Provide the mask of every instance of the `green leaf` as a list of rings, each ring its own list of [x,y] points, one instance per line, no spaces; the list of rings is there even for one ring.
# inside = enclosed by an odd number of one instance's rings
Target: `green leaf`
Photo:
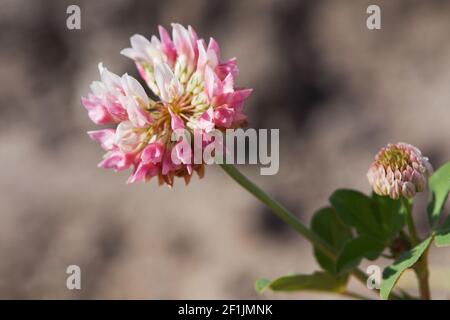
[[[428,211],[429,221],[432,228],[434,228],[436,224],[439,220],[440,214],[450,191],[450,162],[448,162],[440,167],[429,179],[429,188],[431,192],[431,198],[428,205]]]
[[[336,210],[337,214],[346,225],[353,226],[357,230],[358,234],[371,236],[382,241],[385,239],[386,235],[382,224],[382,220],[375,201],[362,193],[357,191],[342,189],[338,189],[330,196],[330,202]]]
[[[296,274],[283,276],[271,282],[266,279],[259,279],[255,284],[255,286],[260,293],[269,288],[274,291],[317,291],[340,292],[344,291],[348,278],[347,276],[343,277],[338,277],[326,272],[316,272],[309,275],[300,275]]]
[[[419,259],[422,255],[427,249],[431,243],[432,237],[429,237],[410,250],[405,252],[391,265],[385,268],[383,272],[383,279],[380,290],[380,295],[382,299],[387,299],[391,291],[397,282],[400,277],[406,269],[411,268]]]
[[[441,227],[436,231],[435,236],[435,245],[438,247],[442,247],[450,245],[450,215],[445,221]]]
[[[255,282],[255,289],[258,293],[262,293],[263,292],[268,288],[271,283],[271,281],[267,279],[263,278],[259,279]]]
[[[390,241],[394,238],[400,230],[402,230],[405,225],[406,221],[406,212],[402,206],[400,199],[394,200],[387,196],[380,196],[374,193],[373,192],[372,199],[378,204],[378,211],[381,218],[381,222],[382,226]]]
[[[339,255],[336,262],[336,272],[341,273],[346,272],[357,266],[361,261],[364,258],[371,260],[377,259],[384,249],[384,245],[379,242],[375,239],[364,235],[362,235],[354,239],[348,241]]]
[[[311,223],[311,229],[327,244],[338,252],[342,249],[345,244],[352,236],[350,228],[343,224],[337,215],[334,209],[330,207],[319,209],[313,216]],[[331,273],[335,273],[335,262],[316,248],[314,248],[314,252],[316,259],[321,267],[326,271]]]

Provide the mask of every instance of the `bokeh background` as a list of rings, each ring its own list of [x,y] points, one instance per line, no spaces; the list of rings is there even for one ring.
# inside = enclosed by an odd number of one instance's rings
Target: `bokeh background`
[[[292,298],[299,299],[336,297],[310,293],[257,295],[253,289],[254,280],[260,277],[273,278],[289,272],[311,272],[317,269],[308,243],[278,221],[267,210],[216,167],[209,167],[203,180],[194,179],[188,187],[178,180],[173,189],[158,187],[155,181],[148,184],[125,185],[127,174],[97,169],[103,151],[84,133],[94,128],[80,102],[80,96],[87,94],[90,82],[98,79],[97,63],[102,60],[113,73],[137,75],[133,63],[119,53],[134,32],[149,36],[157,32],[158,23],[168,27],[172,21],[193,25],[201,37],[213,36],[220,42],[223,58],[238,57],[240,72],[238,85],[255,88],[246,106],[251,126],[258,128],[280,128],[280,173],[274,176],[260,176],[258,166],[240,166],[243,171],[308,223],[314,210],[327,204],[327,197],[339,186],[369,191],[365,173],[376,151],[387,142],[406,141],[420,147],[436,167],[450,159],[450,1],[336,1],[266,0],[210,1],[50,1],[0,0],[0,298],[158,298]],[[450,294],[450,250],[431,250],[431,279],[435,298],[448,298]],[[66,290],[66,266],[78,264],[82,271],[82,291]],[[366,28],[366,9],[369,4],[381,5],[382,30],[371,31]],[[71,3],[81,6],[82,29],[73,31],[66,29],[66,9]],[[415,213],[423,233],[426,229],[424,209],[425,196],[421,196]],[[399,285],[413,293],[416,283],[408,274]],[[359,283],[351,282],[355,291],[366,292]]]

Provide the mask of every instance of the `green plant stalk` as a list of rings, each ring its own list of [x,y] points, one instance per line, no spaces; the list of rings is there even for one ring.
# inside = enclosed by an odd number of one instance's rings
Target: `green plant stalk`
[[[220,164],[223,170],[232,178],[245,189],[252,194],[269,208],[280,218],[308,240],[317,248],[333,260],[337,260],[337,255],[332,248],[313,232],[302,223],[297,217],[275,200],[273,199],[257,186],[243,175],[239,170],[232,165],[228,164]],[[357,267],[350,272],[353,276],[366,286],[367,284],[367,275]],[[396,298],[400,298],[392,292],[391,297]]]
[[[431,293],[429,283],[429,279],[428,258],[428,249],[427,249],[419,260],[417,264],[417,268],[415,270],[417,275],[419,279],[419,287],[421,298],[426,300],[430,300],[431,298]]]
[[[401,202],[405,209],[406,213],[406,218],[409,235],[411,243],[411,246],[414,247],[420,242],[416,229],[413,218],[412,213],[412,203],[411,201],[407,199],[402,197]]]
[[[418,261],[414,267],[415,272],[418,279],[420,295],[421,299],[427,300],[431,300],[431,294],[429,284],[428,256],[428,248],[422,256]],[[406,217],[409,234],[412,247],[414,247],[421,242],[417,232],[414,222],[412,211],[412,201],[402,198],[402,204],[405,208],[406,212]]]

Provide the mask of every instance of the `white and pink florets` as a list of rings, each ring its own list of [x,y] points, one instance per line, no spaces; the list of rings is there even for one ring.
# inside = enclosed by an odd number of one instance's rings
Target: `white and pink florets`
[[[428,158],[423,156],[419,149],[407,143],[399,143],[395,144],[389,144],[378,152],[368,171],[367,176],[370,184],[377,195],[388,196],[393,199],[397,199],[402,196],[406,198],[411,198],[418,192],[422,191],[426,188],[428,177],[432,174],[433,170]]]
[[[131,48],[122,49],[121,53],[134,61],[140,74],[157,99],[151,99],[137,80],[126,74],[121,77],[109,71],[100,63],[99,68],[101,80],[92,83],[91,92],[82,102],[93,122],[99,125],[115,125],[111,128],[87,132],[92,139],[98,141],[107,152],[99,166],[103,168],[111,168],[118,171],[133,168],[133,172],[127,182],[147,181],[156,175],[160,183],[172,184],[175,176],[183,177],[188,182],[194,170],[203,177],[204,164],[193,164],[192,159],[187,159],[180,142],[170,140],[174,130],[181,129],[205,135],[205,145],[211,140],[206,135],[213,129],[222,130],[244,126],[246,118],[242,110],[244,101],[251,93],[251,89],[238,89],[234,87],[234,80],[238,73],[236,58],[221,62],[219,46],[212,37],[207,44],[203,39],[199,39],[192,27],[185,28],[179,24],[172,24],[172,39],[163,27],[159,27],[160,39],[153,35],[150,41],[141,35],[131,36]],[[172,154],[174,148],[180,161],[173,161]]]

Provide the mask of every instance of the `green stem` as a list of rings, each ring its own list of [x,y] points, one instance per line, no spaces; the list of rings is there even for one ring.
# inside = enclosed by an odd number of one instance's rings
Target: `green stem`
[[[247,178],[238,170],[233,165],[227,164],[221,164],[222,169],[239,184],[261,201],[269,208],[280,218],[311,242],[314,246],[325,254],[334,261],[337,259],[337,255],[332,248],[301,222],[297,217],[275,200],[270,197],[262,190]],[[353,276],[366,286],[367,275],[359,269],[355,268],[351,272]],[[395,294],[391,294],[391,297],[398,298]]]
[[[428,258],[428,249],[427,249],[419,260],[417,264],[417,266],[416,273],[419,279],[419,288],[421,296],[422,299],[426,300],[430,300],[431,298],[431,293],[429,283],[429,279]]]
[[[402,197],[401,202],[405,209],[406,213],[406,215],[407,225],[412,247],[415,247],[420,241],[418,237],[412,214],[412,203],[407,199],[403,198]]]
[[[431,300],[431,294],[429,285],[429,281],[428,258],[428,248],[419,260],[414,267],[415,272],[418,279],[420,295],[422,299],[427,300]],[[418,236],[417,230],[415,226],[413,217],[412,212],[412,201],[411,201],[402,197],[401,202],[405,209],[406,213],[406,217],[409,234],[412,248],[413,247],[420,243],[420,239]]]

